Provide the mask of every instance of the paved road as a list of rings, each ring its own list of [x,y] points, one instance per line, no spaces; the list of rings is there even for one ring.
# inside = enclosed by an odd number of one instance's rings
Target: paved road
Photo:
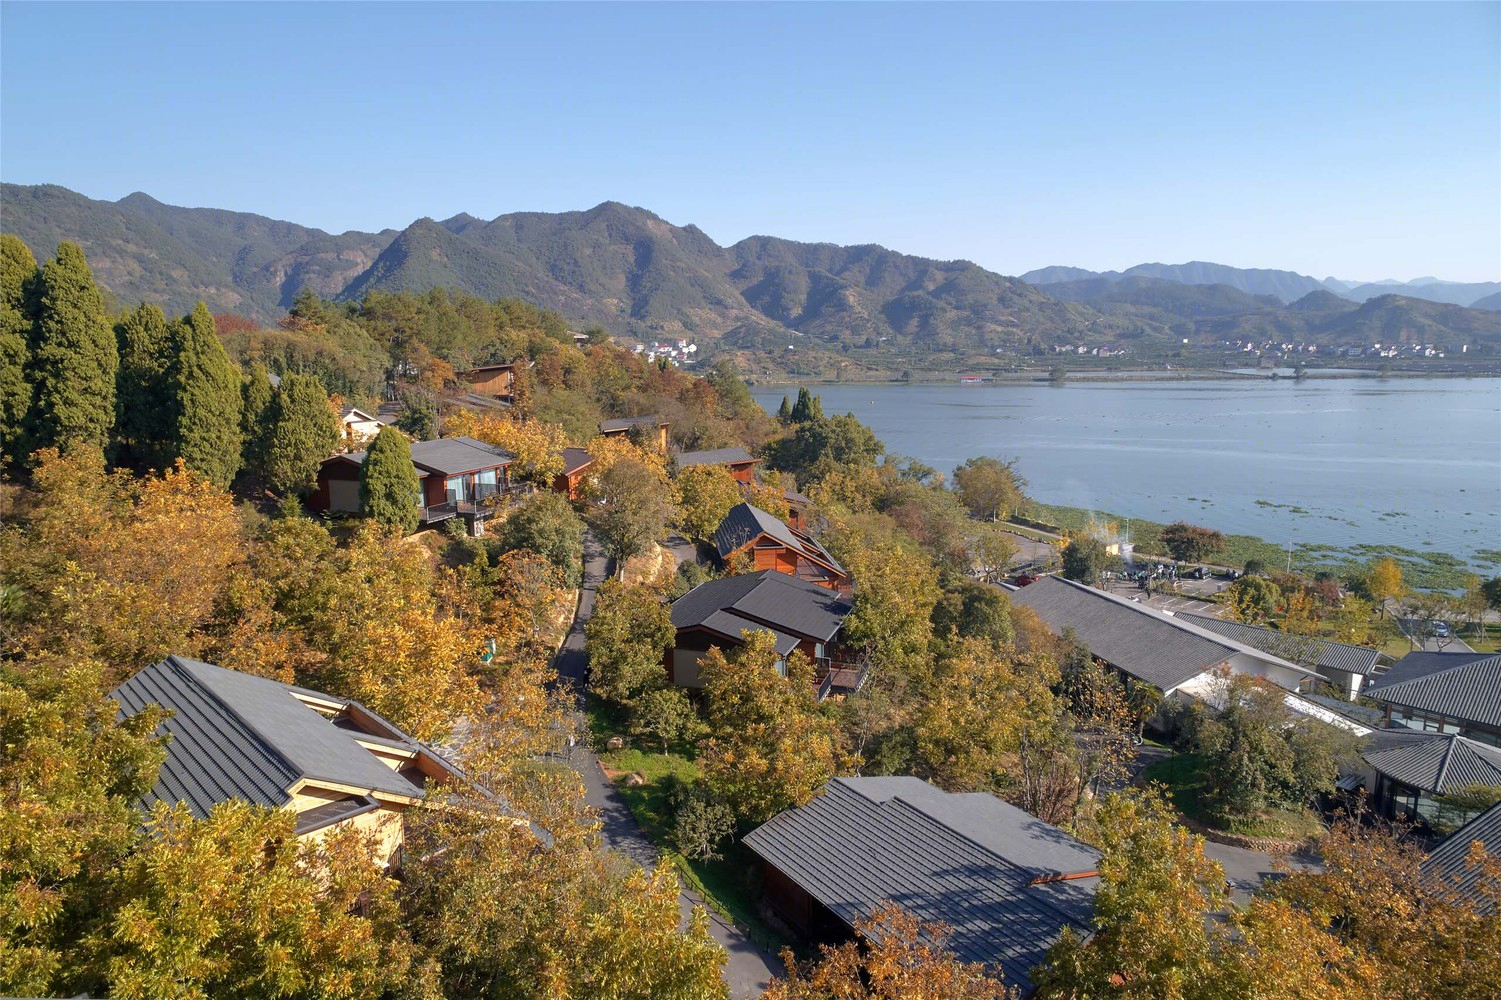
[[[1206,840],[1203,851],[1207,857],[1220,863],[1225,872],[1225,877],[1230,886],[1233,901],[1238,905],[1245,905],[1266,879],[1284,877],[1276,868],[1273,855],[1266,852],[1237,847]],[[1322,870],[1322,861],[1315,853],[1298,853],[1286,859],[1294,870]]]
[[[585,787],[587,803],[598,811],[601,821],[601,839],[606,846],[650,870],[660,861],[659,852],[643,833],[617,789],[606,780],[597,757],[585,747],[578,747],[571,753],[570,762],[580,773]],[[709,916],[711,935],[726,949],[727,961],[722,974],[734,999],[743,1000],[759,997],[783,968],[778,959],[755,944],[744,933],[704,905],[702,898],[685,889],[679,900],[685,927],[694,906],[702,906]],[[584,650],[584,627],[594,607],[595,590],[609,573],[608,563],[592,535],[586,532],[584,550],[584,575],[576,617],[554,661],[559,683],[571,686],[582,703],[587,657]]]

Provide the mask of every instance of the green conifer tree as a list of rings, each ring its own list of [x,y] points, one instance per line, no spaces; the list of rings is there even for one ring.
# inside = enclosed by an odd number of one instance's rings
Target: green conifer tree
[[[274,390],[265,367],[257,363],[244,376],[241,383],[241,414],[242,466],[260,481],[264,481],[264,470],[271,426],[270,421]]]
[[[116,415],[114,433],[114,464],[142,471],[163,469],[167,465],[172,431],[169,408],[164,405],[167,398],[166,376],[168,365],[168,322],[162,310],[154,305],[143,303],[114,326],[120,362],[116,380]]]
[[[339,437],[335,416],[321,381],[314,375],[287,374],[270,405],[267,422],[269,426],[263,478],[271,489],[283,495],[308,491],[315,485],[319,465],[337,448]]]
[[[16,235],[0,234],[0,461],[7,463],[19,459],[22,429],[31,402],[32,392],[25,370],[34,321],[33,294],[37,278],[37,264],[29,249]]]
[[[797,399],[791,410],[791,420],[795,423],[801,423],[822,420],[824,415],[819,397],[812,394],[804,387],[800,387]]]
[[[26,448],[89,446],[105,448],[115,413],[114,400],[118,353],[105,305],[81,248],[66,241],[59,246],[56,258],[41,267],[36,286],[36,321],[25,375],[35,391],[26,422]]]
[[[385,427],[377,434],[360,469],[360,508],[363,515],[409,532],[415,529],[419,521],[418,501],[420,481],[411,459],[409,443],[401,432],[391,427]]]
[[[791,404],[788,396],[784,395],[783,399],[776,415],[779,422],[785,425],[791,422],[792,414]]]
[[[241,464],[240,418],[241,410],[240,376],[217,338],[213,317],[201,301],[191,315],[171,325],[168,341],[171,359],[167,371],[167,390],[172,422],[171,459],[182,458],[187,466],[222,486],[228,486]]]

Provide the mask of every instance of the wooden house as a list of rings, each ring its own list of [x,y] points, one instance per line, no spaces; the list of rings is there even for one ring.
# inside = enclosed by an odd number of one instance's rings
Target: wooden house
[[[374,416],[352,406],[345,406],[340,413],[340,430],[342,445],[351,448],[361,448],[368,444],[386,424]]]
[[[670,423],[657,416],[640,416],[638,417],[615,418],[602,421],[599,425],[599,432],[601,437],[629,436],[633,430],[640,428],[658,452],[665,455],[668,449],[668,434]]]
[[[111,693],[126,718],[154,704],[173,711],[158,727],[157,734],[170,737],[156,782],[140,806],[147,810],[154,802],[183,803],[199,818],[206,818],[216,804],[233,799],[296,813],[295,833],[299,840],[316,839],[350,826],[375,839],[382,862],[395,862],[403,840],[403,814],[441,783],[470,784],[461,770],[438,751],[411,737],[358,702],[173,655],[139,672]]]
[[[742,447],[717,449],[677,453],[674,457],[677,466],[680,470],[695,466],[718,465],[727,468],[735,480],[742,484],[750,484],[754,479],[754,468],[761,460],[753,457]]]
[[[909,912],[946,926],[943,948],[959,960],[984,965],[1027,995],[1034,989],[1030,976],[1066,929],[1082,939],[1090,934],[1101,853],[1063,831],[987,793],[948,793],[914,776],[833,778],[808,804],[779,814],[743,838],[744,845],[762,862],[762,887],[765,900],[807,945],[852,939],[855,926],[885,904],[896,900]]]
[[[496,510],[496,502],[531,489],[527,484],[511,484],[507,470],[515,457],[501,449],[466,436],[412,443],[411,458],[419,479],[419,490],[412,500],[420,512],[420,523],[424,526],[457,517],[465,518],[474,534],[483,534],[483,521]],[[318,474],[317,489],[309,501],[313,509],[336,514],[359,514],[359,473],[368,452],[362,451],[332,457],[323,463]]]
[[[480,395],[510,399],[515,378],[515,362],[511,363],[482,366],[462,372],[456,373],[458,379],[468,384],[470,391]]]
[[[592,466],[593,458],[585,449],[569,447],[562,449],[563,471],[554,478],[553,491],[564,494],[570,501],[582,499],[584,482],[588,469]]]
[[[732,508],[719,525],[714,535],[719,561],[728,566],[748,557],[753,571],[775,570],[828,589],[848,593],[851,587],[850,575],[818,541],[749,503],[743,502]]]
[[[777,669],[785,674],[786,658],[799,651],[812,661],[820,699],[835,691],[858,691],[869,671],[869,657],[841,646],[838,637],[852,604],[828,589],[771,570],[708,581],[672,603],[671,618],[675,631],[674,645],[666,652],[664,664],[670,681],[678,686],[702,688],[699,664],[710,648],[730,649],[744,644],[743,632],[766,631],[772,634],[778,656]]]

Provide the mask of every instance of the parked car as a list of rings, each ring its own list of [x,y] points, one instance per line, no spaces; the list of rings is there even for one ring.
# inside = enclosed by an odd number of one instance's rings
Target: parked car
[[[1039,577],[1032,574],[1020,574],[1014,578],[1015,585],[1019,587],[1025,587],[1037,581]]]
[[[1433,631],[1433,635],[1438,638],[1447,638],[1450,634],[1450,628],[1447,622],[1442,621],[1434,622]]]

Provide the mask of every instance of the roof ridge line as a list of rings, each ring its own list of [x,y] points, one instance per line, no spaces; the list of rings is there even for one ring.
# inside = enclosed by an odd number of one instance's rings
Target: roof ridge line
[[[209,700],[218,706],[243,727],[289,772],[296,776],[302,774],[302,770],[256,727],[216,692],[196,678],[177,654],[168,654],[166,661]],[[246,675],[275,684],[286,690],[287,686],[273,680],[252,674]],[[193,661],[219,669],[228,669],[200,661]],[[293,701],[298,700],[288,692]],[[301,706],[312,711],[305,705]]]

